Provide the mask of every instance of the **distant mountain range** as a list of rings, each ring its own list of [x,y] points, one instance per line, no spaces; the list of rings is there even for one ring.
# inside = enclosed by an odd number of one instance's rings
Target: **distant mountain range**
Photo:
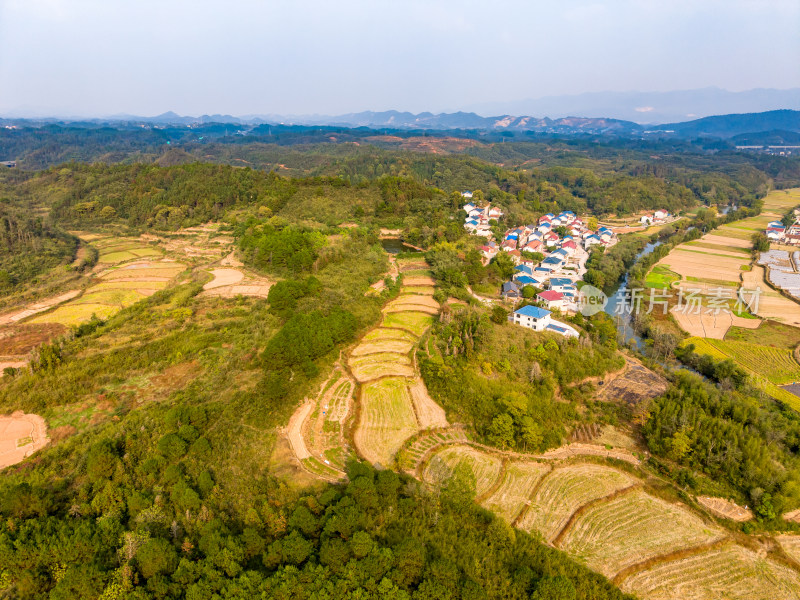
[[[558,118],[504,115],[489,117],[463,112],[433,114],[392,111],[376,112],[371,111],[334,116],[283,117],[275,115],[262,115],[239,117],[224,115],[183,116],[170,112],[153,117],[144,117],[132,115],[116,115],[103,119],[82,120],[88,125],[123,125],[181,126],[186,127],[207,125],[212,123],[232,126],[230,133],[246,133],[260,125],[291,125],[354,128],[360,127],[378,130],[430,131],[440,133],[463,131],[488,131],[501,134],[527,133],[557,135],[609,135],[623,137],[730,138],[755,134],[769,134],[769,139],[782,143],[791,143],[800,131],[800,111],[785,109],[756,113],[719,115],[688,121],[646,126],[631,121],[609,118],[567,117]],[[0,124],[38,124],[71,122],[53,119],[38,120],[0,119]]]
[[[642,124],[681,122],[708,116],[738,113],[753,113],[783,109],[800,110],[800,88],[782,90],[772,89],[756,89],[739,92],[732,92],[714,87],[700,89],[660,92],[598,92],[564,96],[553,96],[519,101],[476,104],[466,108],[480,114],[511,114],[546,115],[555,118],[577,115],[588,117],[601,117],[631,121]]]

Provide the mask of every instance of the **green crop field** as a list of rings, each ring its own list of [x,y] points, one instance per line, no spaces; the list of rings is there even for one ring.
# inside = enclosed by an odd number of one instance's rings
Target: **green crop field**
[[[800,329],[792,326],[769,320],[762,322],[758,328],[754,329],[741,328],[735,326],[730,328],[725,337],[725,341],[733,341],[748,342],[764,346],[769,346],[788,349],[793,349],[800,344]]]
[[[656,265],[647,275],[645,282],[645,286],[649,288],[670,288],[673,282],[680,280],[680,275],[670,270],[667,265]]]
[[[388,327],[397,327],[411,332],[418,337],[421,337],[426,330],[433,322],[433,317],[427,314],[418,312],[407,312],[401,312],[384,314],[383,326]]]
[[[730,358],[746,369],[776,385],[783,385],[800,381],[800,365],[795,360],[791,350],[759,345],[744,341],[722,340],[714,340],[699,338],[688,338],[687,342],[695,343],[695,352],[702,354],[708,354],[718,359]]]

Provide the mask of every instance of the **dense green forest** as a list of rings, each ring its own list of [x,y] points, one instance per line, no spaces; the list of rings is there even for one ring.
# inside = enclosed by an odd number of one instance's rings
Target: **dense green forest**
[[[498,447],[537,452],[559,445],[575,425],[586,422],[616,423],[620,406],[591,401],[597,386],[582,381],[621,368],[625,362],[616,351],[615,330],[610,318],[601,313],[588,321],[578,318],[590,334],[579,339],[559,338],[535,332],[507,323],[503,314],[501,323],[491,322],[487,310],[460,310],[434,326],[431,334],[433,343],[424,345],[432,351],[419,365],[430,393],[444,407],[455,422],[465,422],[474,427],[480,439]]]
[[[0,199],[0,293],[8,293],[21,286],[35,282],[36,277],[60,265],[68,265],[73,261],[78,244],[78,239],[53,226],[41,216],[35,216],[12,205],[8,200]]]

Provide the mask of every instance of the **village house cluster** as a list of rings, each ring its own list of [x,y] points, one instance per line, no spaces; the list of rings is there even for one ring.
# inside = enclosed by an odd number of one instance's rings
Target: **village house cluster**
[[[669,212],[665,210],[656,210],[654,213],[642,215],[640,218],[640,223],[645,226],[649,226],[654,224],[665,223],[670,216]]]
[[[513,279],[502,284],[502,297],[511,301],[522,298],[524,288],[528,285],[540,290],[536,297],[539,306],[536,312],[525,306],[511,316],[512,322],[538,330],[550,330],[567,336],[578,334],[571,326],[550,319],[550,311],[574,312],[578,311],[579,295],[577,283],[586,272],[585,264],[592,246],[610,247],[616,242],[616,236],[610,228],[600,226],[595,232],[589,229],[588,224],[569,211],[544,215],[534,224],[514,227],[506,231],[499,244],[492,232],[490,220],[502,218],[502,210],[490,205],[479,206],[469,201],[463,208],[467,214],[464,227],[470,232],[488,239],[480,249],[486,264],[500,252],[507,253],[516,267]],[[471,192],[463,192],[462,196],[471,200]],[[533,254],[543,257],[537,260],[532,259]]]
[[[772,242],[795,246],[800,246],[800,220],[797,219],[800,217],[800,211],[796,210],[794,213],[795,221],[787,228],[782,221],[773,221],[768,224],[765,233],[768,239]]]

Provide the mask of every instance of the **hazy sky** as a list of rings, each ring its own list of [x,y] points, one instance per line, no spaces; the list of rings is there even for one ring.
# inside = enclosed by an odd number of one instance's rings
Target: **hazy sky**
[[[545,1],[295,0],[0,0],[0,113],[17,112],[58,115],[158,114],[171,109],[181,114],[333,114],[364,110],[451,111],[479,103],[608,90],[662,91],[717,86],[734,91],[763,87],[784,88],[800,87],[800,0],[557,0]]]

